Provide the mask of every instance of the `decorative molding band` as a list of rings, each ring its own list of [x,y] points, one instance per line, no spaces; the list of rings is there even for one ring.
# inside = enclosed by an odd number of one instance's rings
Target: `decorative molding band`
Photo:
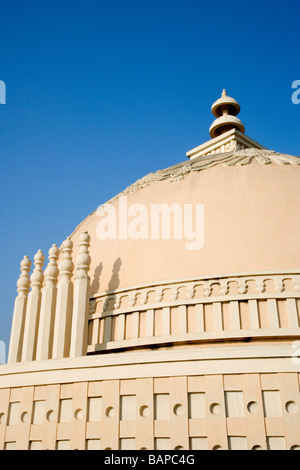
[[[294,300],[300,299],[300,294],[288,293],[279,293],[273,295],[269,293],[259,293],[253,294],[245,294],[241,299],[241,295],[229,295],[225,297],[215,296],[189,299],[173,300],[165,300],[163,303],[163,298],[158,302],[150,302],[146,304],[142,304],[128,305],[123,307],[107,309],[105,311],[100,309],[96,313],[94,304],[91,308],[91,312],[89,316],[89,321],[97,319],[120,315],[123,314],[130,314],[136,312],[143,312],[148,310],[166,308],[185,306],[207,305],[210,304],[226,302],[237,302],[242,301],[246,302],[253,300],[258,301],[263,300],[267,301],[272,299],[279,300],[285,300],[289,299]],[[113,301],[116,299],[108,299]]]
[[[264,273],[249,273],[221,274],[211,277],[203,276],[196,278],[188,278],[179,280],[159,281],[155,283],[151,283],[132,286],[121,289],[112,290],[96,294],[90,296],[90,319],[95,312],[97,306],[100,302],[104,303],[100,313],[116,311],[121,308],[126,298],[128,302],[127,310],[137,306],[143,309],[149,304],[168,303],[183,299],[188,301],[192,299],[210,299],[216,296],[221,298],[225,296],[226,300],[230,300],[230,296],[241,296],[245,299],[260,297],[258,296],[263,293],[265,298],[269,298],[270,294],[277,295],[283,294],[284,299],[289,292],[294,297],[300,296],[300,274],[296,271],[271,271]],[[110,300],[114,308],[110,308]],[[250,295],[250,297],[244,297],[246,295]]]
[[[186,156],[191,159],[194,159],[201,156],[223,153],[230,151],[242,150],[247,148],[260,149],[265,149],[265,147],[260,144],[244,134],[237,129],[231,129],[231,130],[219,136],[214,138],[187,152]]]
[[[199,342],[208,345],[216,341],[228,342],[233,341],[266,340],[275,342],[293,337],[300,338],[300,274],[274,273],[252,275],[238,274],[225,277],[177,280],[162,283],[136,286],[118,291],[94,295],[90,300],[88,354],[108,352],[126,349],[173,346],[195,342]]]
[[[292,331],[289,329],[282,329],[280,332],[276,329],[247,330],[231,331],[210,332],[178,334],[172,336],[168,335],[164,335],[157,337],[131,339],[120,341],[115,341],[89,346],[88,353],[95,353],[122,350],[126,349],[147,348],[154,346],[166,347],[180,345],[188,342],[188,344],[226,342],[247,342],[251,340],[261,341],[268,340],[273,337],[281,341],[296,341],[300,340],[300,328],[296,328]]]
[[[0,366],[0,389],[23,386],[43,385],[90,381],[150,377],[165,377],[172,376],[228,374],[299,372],[299,366],[292,361],[292,355],[294,351],[291,344],[263,345],[248,345],[228,346],[224,348],[216,347],[186,349],[162,351],[139,351],[124,355],[114,354],[95,356],[28,362]]]

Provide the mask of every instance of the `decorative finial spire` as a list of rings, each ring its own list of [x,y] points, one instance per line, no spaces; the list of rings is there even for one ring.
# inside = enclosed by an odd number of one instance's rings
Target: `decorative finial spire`
[[[45,282],[48,285],[55,286],[57,282],[57,278],[59,273],[57,265],[57,261],[59,253],[59,250],[56,244],[53,244],[48,253],[49,255],[48,260],[49,258],[49,262],[44,272]]]
[[[74,268],[74,264],[72,260],[72,255],[73,243],[68,236],[64,242],[63,241],[62,248],[62,259],[60,263],[59,268],[60,276],[69,279],[73,276],[72,275]]]
[[[30,288],[30,280],[29,273],[31,265],[31,261],[29,260],[28,256],[24,256],[23,260],[21,261],[20,266],[21,274],[17,284],[18,289],[17,290],[20,296],[22,295],[27,296],[28,293]]]
[[[212,138],[218,137],[220,135],[233,129],[238,129],[240,132],[245,133],[245,128],[243,124],[239,119],[235,117],[240,111],[240,106],[238,102],[234,99],[228,96],[226,91],[227,90],[223,89],[221,98],[216,101],[212,106],[211,110],[213,115],[217,118],[211,126],[209,131]]]
[[[44,256],[42,250],[38,250],[38,251],[34,257],[34,270],[32,274],[30,279],[32,288],[36,286],[39,291],[41,289],[44,279],[43,270],[42,270],[44,262],[45,257]]]
[[[79,240],[79,253],[76,259],[76,267],[77,271],[76,275],[76,279],[84,278],[88,276],[87,272],[88,272],[91,261],[89,254],[90,237],[88,233],[88,232],[85,231],[80,235]]]

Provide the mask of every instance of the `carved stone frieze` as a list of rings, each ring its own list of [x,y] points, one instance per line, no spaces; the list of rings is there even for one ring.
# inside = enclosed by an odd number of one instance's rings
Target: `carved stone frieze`
[[[263,294],[267,297],[271,294],[277,296],[288,292],[295,297],[299,297],[300,285],[300,275],[287,273],[272,273],[274,274],[239,275],[217,278],[186,280],[181,280],[170,282],[161,282],[156,285],[134,286],[130,288],[111,293],[105,292],[93,295],[90,299],[90,315],[94,315],[96,310],[96,304],[101,303],[101,312],[110,312],[122,309],[125,304],[129,310],[139,305],[142,309],[146,309],[153,303],[157,305],[177,301],[181,292],[181,300],[186,300],[215,297],[225,298],[233,295],[242,297],[251,293],[259,296]]]
[[[242,144],[238,144],[234,150],[221,153],[216,153],[199,157],[189,161],[181,163],[154,173],[150,173],[137,181],[109,201],[111,203],[120,197],[137,191],[147,186],[153,182],[166,180],[175,181],[181,180],[188,174],[195,171],[202,171],[220,165],[227,166],[244,165],[248,165],[255,162],[264,165],[272,164],[285,165],[291,165],[300,166],[300,159],[299,157],[278,153],[272,150],[251,148],[241,149]],[[234,146],[233,140],[229,147]]]

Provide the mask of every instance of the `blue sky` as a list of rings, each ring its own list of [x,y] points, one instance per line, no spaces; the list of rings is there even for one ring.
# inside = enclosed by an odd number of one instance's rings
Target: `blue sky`
[[[184,161],[186,152],[210,139],[208,129],[214,118],[210,111],[211,104],[220,97],[223,88],[241,104],[240,116],[246,128],[246,134],[270,149],[300,156],[300,106],[292,103],[292,82],[300,79],[299,36],[300,0],[254,0],[250,2],[232,0],[208,2],[197,0],[18,0],[11,0],[0,4],[0,79],[6,83],[6,105],[0,105],[0,204],[1,210],[0,233],[0,256],[2,268],[0,274],[0,339],[8,344],[20,261],[26,253],[31,259],[39,248],[47,255],[52,243],[60,244],[89,213],[147,173]]]

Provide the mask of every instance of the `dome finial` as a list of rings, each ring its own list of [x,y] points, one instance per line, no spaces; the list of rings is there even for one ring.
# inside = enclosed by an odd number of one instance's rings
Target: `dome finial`
[[[245,128],[243,124],[239,119],[235,117],[240,111],[240,106],[238,102],[234,99],[228,96],[226,91],[227,90],[223,89],[221,98],[214,102],[211,109],[213,115],[217,118],[211,126],[209,131],[212,138],[218,137],[220,135],[233,129],[238,129],[240,132],[245,133]]]

